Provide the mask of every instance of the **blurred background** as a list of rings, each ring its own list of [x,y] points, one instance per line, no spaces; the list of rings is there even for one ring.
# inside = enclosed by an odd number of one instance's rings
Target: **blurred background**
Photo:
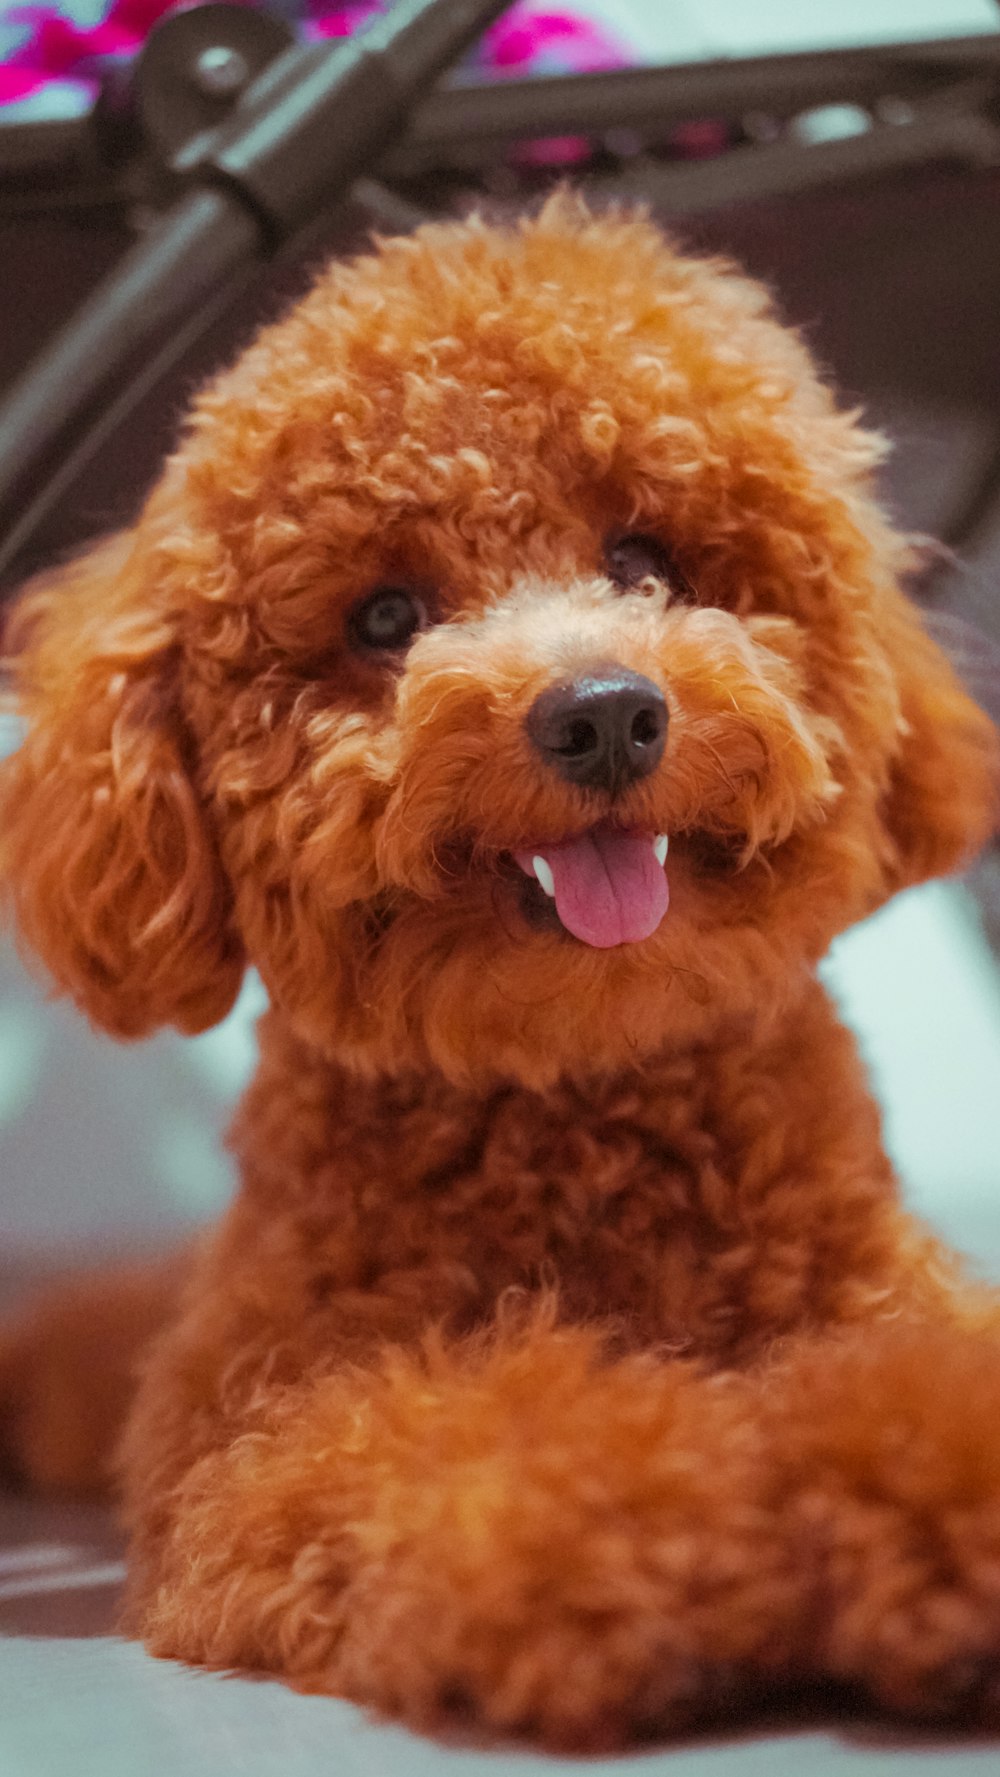
[[[165,375],[145,377],[143,399],[76,468],[5,569],[7,587],[90,536],[129,520],[163,456],[191,388],[299,290],[322,256],[356,249],[372,228],[410,227],[424,215],[459,214],[476,204],[513,212],[568,176],[596,197],[643,197],[683,245],[728,252],[769,283],[849,403],[893,439],[884,496],[902,524],[938,541],[917,591],[978,693],[1000,713],[1000,13],[996,0],[839,0],[834,8],[781,0],[519,0],[386,138],[352,191],[260,257]],[[188,10],[181,33],[163,0],[0,2],[0,389],[11,385],[175,200],[187,143],[224,120],[259,67],[288,44],[348,44],[382,9],[323,0],[274,0],[269,8],[208,6]],[[227,1022],[193,1042],[165,1035],[133,1048],[91,1034],[73,1008],[49,1002],[6,938],[0,946],[0,1294],[67,1260],[144,1248],[217,1211],[232,1187],[219,1133],[254,1060],[253,1024],[263,992],[252,978]],[[915,892],[842,941],[829,963],[829,979],[862,1039],[886,1111],[888,1140],[913,1201],[984,1269],[1000,1276],[1000,909],[995,859],[969,880]],[[16,745],[16,722],[5,719],[0,746]]]

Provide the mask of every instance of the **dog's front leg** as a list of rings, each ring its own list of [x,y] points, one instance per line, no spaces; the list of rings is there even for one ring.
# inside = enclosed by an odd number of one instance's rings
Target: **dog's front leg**
[[[880,1705],[909,1716],[996,1724],[1000,1688],[1000,1307],[991,1330],[984,1314],[974,1318],[896,1318],[792,1344],[761,1372],[762,1429],[779,1481],[790,1534],[814,1574],[812,1626],[802,1628],[814,1672],[859,1688]]]
[[[341,1371],[255,1398],[251,1429],[199,1457],[171,1487],[132,1499],[137,1535],[137,1623],[153,1651],[211,1665],[256,1667],[432,1728],[462,1715],[488,1730],[529,1734],[553,1745],[593,1750],[732,1713],[751,1714],[777,1687],[835,1679],[902,1713],[968,1722],[990,1715],[1000,1666],[1000,1343],[991,1333],[905,1319],[797,1339],[753,1370],[711,1374],[679,1360],[607,1359],[595,1334],[536,1320],[487,1344],[389,1352],[378,1366]],[[163,1425],[162,1375],[155,1410]]]
[[[169,1493],[133,1501],[140,1566],[147,1565],[136,1621],[153,1652],[220,1667],[251,1666],[283,1674],[302,1687],[343,1695],[427,1729],[462,1715],[487,1730],[527,1733],[553,1745],[587,1748],[624,1744],[637,1733],[677,1729],[734,1701],[751,1706],[769,1679],[792,1669],[810,1582],[790,1539],[748,1377],[708,1377],[684,1363],[641,1358],[606,1361],[597,1336],[539,1318],[485,1345],[389,1354],[377,1368],[322,1376],[256,1405],[254,1430],[201,1458]]]

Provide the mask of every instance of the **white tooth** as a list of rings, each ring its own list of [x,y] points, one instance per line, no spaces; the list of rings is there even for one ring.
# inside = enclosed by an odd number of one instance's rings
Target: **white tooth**
[[[653,844],[654,855],[661,866],[665,865],[669,842],[667,834],[660,834],[655,837]]]
[[[532,865],[538,881],[546,895],[552,899],[555,895],[555,887],[553,873],[546,860],[541,855],[532,857]]]

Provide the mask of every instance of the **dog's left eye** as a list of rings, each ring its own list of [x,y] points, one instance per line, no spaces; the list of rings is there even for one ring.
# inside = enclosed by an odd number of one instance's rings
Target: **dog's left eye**
[[[427,623],[427,610],[422,600],[407,588],[395,586],[380,586],[369,594],[352,609],[348,622],[349,637],[355,646],[375,650],[398,650],[405,647]]]
[[[626,591],[639,586],[646,580],[653,579],[669,587],[676,597],[693,599],[693,591],[669,550],[656,538],[648,534],[635,532],[610,538],[605,547],[605,565],[608,576],[619,589]]]

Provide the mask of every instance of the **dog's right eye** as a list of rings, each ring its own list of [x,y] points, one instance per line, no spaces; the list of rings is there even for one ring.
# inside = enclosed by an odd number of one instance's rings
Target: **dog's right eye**
[[[380,586],[369,594],[352,609],[348,621],[348,632],[351,643],[358,649],[392,651],[403,649],[427,623],[427,610],[422,600],[407,588],[395,586]]]
[[[673,598],[696,603],[694,591],[669,549],[657,538],[645,533],[634,532],[612,537],[605,543],[605,566],[608,576],[620,591],[630,591],[639,587],[647,580],[654,580],[669,588]]]

